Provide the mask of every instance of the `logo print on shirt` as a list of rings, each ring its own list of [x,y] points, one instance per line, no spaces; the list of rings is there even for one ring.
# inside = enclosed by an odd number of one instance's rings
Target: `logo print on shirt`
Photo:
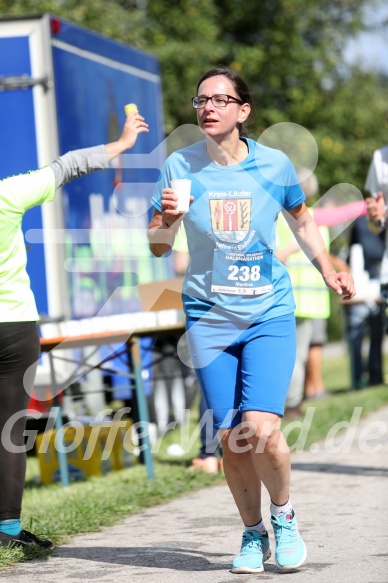
[[[210,208],[212,228],[213,232],[219,240],[234,243],[240,242],[245,238],[250,227],[251,215],[251,207],[252,199],[227,199],[209,200]]]

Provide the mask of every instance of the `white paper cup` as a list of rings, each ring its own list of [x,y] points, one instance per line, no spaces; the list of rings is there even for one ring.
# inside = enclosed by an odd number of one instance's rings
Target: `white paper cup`
[[[188,213],[190,204],[191,180],[189,179],[172,179],[171,182],[171,187],[174,191],[174,192],[178,197],[177,205],[177,209],[179,213]]]

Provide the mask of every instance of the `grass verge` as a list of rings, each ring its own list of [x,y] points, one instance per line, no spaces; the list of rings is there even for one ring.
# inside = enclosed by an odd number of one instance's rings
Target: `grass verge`
[[[344,424],[351,421],[355,422],[370,413],[388,404],[388,385],[380,385],[357,391],[350,391],[349,357],[347,355],[336,358],[323,360],[323,378],[329,397],[322,399],[304,401],[302,408],[305,416],[296,421],[283,422],[282,429],[286,435],[288,444],[291,449],[306,450],[312,445],[322,441],[340,431]],[[304,420],[308,431],[301,432],[301,426]],[[385,356],[384,368],[388,371],[388,357]],[[311,423],[306,422],[307,416],[311,417]]]
[[[118,522],[124,517],[199,489],[221,483],[225,480],[222,476],[187,471],[190,460],[197,454],[199,444],[198,437],[193,437],[198,419],[198,407],[194,407],[189,428],[179,428],[168,433],[161,441],[159,450],[155,457],[155,480],[148,480],[144,466],[139,465],[127,470],[112,472],[104,476],[73,484],[65,489],[58,485],[41,486],[33,478],[39,474],[37,459],[32,457],[28,459],[27,481],[23,503],[23,527],[51,540],[57,544],[63,543],[71,536],[82,533],[95,531]],[[337,423],[350,421],[356,407],[361,407],[362,416],[388,403],[388,386],[380,386],[359,391],[348,391],[347,368],[343,358],[324,362],[324,380],[330,395],[327,399],[305,402],[303,406],[305,412],[313,412],[312,421],[303,444],[299,443],[300,425],[292,426],[293,421],[283,424],[289,445],[307,449],[314,443],[324,440]],[[47,556],[47,551],[23,551],[19,549],[0,549],[0,570],[9,567],[20,561]],[[184,456],[175,459],[167,454],[167,447],[173,443],[179,443],[187,450]],[[295,423],[303,423],[303,418]]]

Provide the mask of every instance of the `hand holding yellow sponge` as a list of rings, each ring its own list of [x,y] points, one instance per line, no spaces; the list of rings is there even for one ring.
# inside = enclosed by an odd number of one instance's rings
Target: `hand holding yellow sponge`
[[[134,112],[138,112],[138,110],[137,105],[133,103],[129,103],[124,106],[124,108],[126,116],[127,116]]]

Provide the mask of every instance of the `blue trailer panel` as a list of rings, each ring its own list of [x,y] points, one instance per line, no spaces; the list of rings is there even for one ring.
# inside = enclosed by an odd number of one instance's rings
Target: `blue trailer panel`
[[[140,135],[134,148],[118,160],[112,169],[82,177],[65,186],[57,195],[53,209],[49,204],[26,213],[24,225],[28,245],[32,242],[29,254],[28,269],[39,312],[76,318],[96,315],[103,309],[105,314],[133,311],[140,309],[136,283],[165,278],[172,274],[168,261],[154,260],[149,253],[145,232],[150,214],[149,200],[164,160],[161,85],[159,63],[155,57],[49,15],[43,15],[28,19],[0,19],[0,88],[0,125],[2,134],[0,142],[0,177],[26,171],[48,163],[58,155],[70,150],[109,142],[118,138],[125,120],[124,105],[134,101],[150,126],[150,133]]]
[[[36,143],[36,130],[32,87],[18,90],[0,92],[0,126],[1,130],[0,149],[0,178],[25,172],[38,167],[38,161]],[[31,76],[29,36],[9,36],[0,38],[0,77]],[[41,266],[39,270],[29,269],[32,287],[39,300],[39,309],[47,314],[48,308],[46,286],[46,278],[44,256],[44,249],[42,245],[29,246],[29,265],[33,264]],[[23,226],[24,230],[31,228],[42,229],[42,213],[40,208],[34,208],[24,217]]]

